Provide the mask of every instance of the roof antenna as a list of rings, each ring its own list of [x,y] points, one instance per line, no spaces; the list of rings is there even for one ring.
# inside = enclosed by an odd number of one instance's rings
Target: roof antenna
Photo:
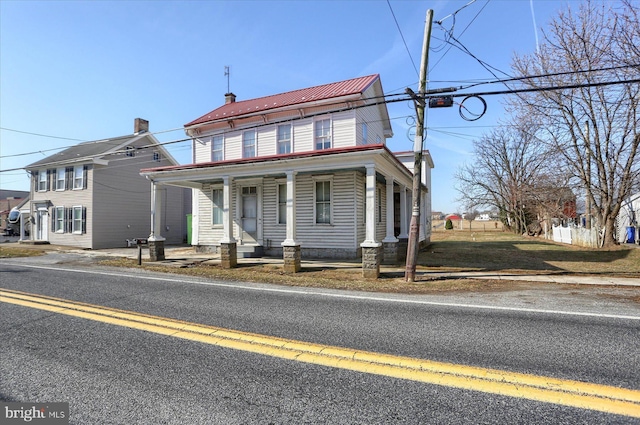
[[[227,93],[230,93],[230,66],[226,66],[224,67],[225,69],[224,74],[227,78]]]

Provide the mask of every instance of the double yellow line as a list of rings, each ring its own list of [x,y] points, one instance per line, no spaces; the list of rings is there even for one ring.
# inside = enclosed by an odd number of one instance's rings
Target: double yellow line
[[[596,384],[462,365],[452,364],[304,342],[226,329],[56,298],[10,290],[0,290],[0,302],[8,303],[145,331],[228,348],[313,364],[445,386],[490,393],[640,418],[640,391]]]

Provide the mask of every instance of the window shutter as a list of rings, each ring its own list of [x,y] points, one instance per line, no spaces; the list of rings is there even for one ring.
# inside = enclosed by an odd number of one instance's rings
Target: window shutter
[[[73,167],[67,167],[65,170],[65,190],[69,190],[73,189]]]
[[[38,192],[39,190],[38,186],[39,178],[39,171],[34,171],[32,175],[33,177],[32,182],[33,180],[33,192]]]
[[[55,190],[55,169],[48,169],[47,172],[47,184],[48,190]]]
[[[86,234],[86,207],[83,207],[82,210],[82,234]]]
[[[64,221],[65,231],[67,233],[72,233],[73,229],[72,225],[73,215],[73,209],[71,208],[65,208],[65,214],[66,216]]]
[[[51,214],[50,213],[51,219],[50,232],[53,233],[55,233],[56,216],[57,210],[55,207],[52,207]]]
[[[88,185],[88,167],[89,166],[85,165],[83,167],[83,189],[87,189]]]

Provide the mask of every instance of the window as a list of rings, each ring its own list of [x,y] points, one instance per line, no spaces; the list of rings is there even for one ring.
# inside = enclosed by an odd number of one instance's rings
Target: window
[[[278,224],[286,224],[287,189],[287,184],[278,184]]]
[[[223,199],[223,188],[212,189],[212,225],[223,225],[223,206],[224,208]]]
[[[256,134],[254,130],[250,130],[252,131],[247,131],[243,133],[243,158],[251,158],[256,156]]]
[[[64,191],[65,189],[65,182],[66,172],[65,168],[58,168],[56,171],[56,190],[59,191]]]
[[[362,123],[362,136],[363,144],[368,144],[368,127],[367,123]]]
[[[54,207],[53,212],[53,217],[54,231],[57,233],[65,233],[65,207]]]
[[[285,124],[283,125],[277,125],[277,153],[282,154],[291,153],[291,124]]]
[[[223,138],[222,134],[217,136],[213,136],[211,140],[211,161],[220,161],[224,160],[223,145]]]
[[[40,170],[38,173],[38,180],[37,191],[42,192],[47,191],[47,180],[48,175],[47,170]]]
[[[322,120],[315,121],[315,146],[316,150],[320,150],[327,149],[331,148],[331,135],[330,133],[331,123],[330,119],[326,119]]]
[[[376,198],[377,206],[377,216],[378,214],[377,221],[378,223],[382,223],[382,191],[379,187],[377,190],[377,200]]]
[[[85,219],[86,209],[80,206],[74,206],[72,209],[72,233],[76,234],[80,234],[85,233]]]
[[[127,157],[135,157],[135,148],[131,146],[127,146],[125,149],[125,153]]]
[[[331,224],[331,180],[315,181],[315,208],[316,224]]]
[[[76,166],[75,165],[74,170],[73,189],[81,189],[85,188],[84,173],[84,167],[82,166]]]
[[[159,152],[158,151],[154,151],[153,154],[153,161],[156,162],[161,162],[161,156]]]

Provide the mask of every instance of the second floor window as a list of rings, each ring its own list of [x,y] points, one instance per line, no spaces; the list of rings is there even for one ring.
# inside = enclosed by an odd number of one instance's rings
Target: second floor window
[[[243,158],[251,158],[256,156],[256,132],[254,130],[243,132]]]
[[[40,170],[38,174],[37,191],[42,192],[47,190],[48,174],[47,170]]]
[[[57,191],[61,191],[65,190],[66,182],[66,169],[64,168],[58,168],[56,171],[56,189]]]
[[[283,125],[277,125],[277,153],[282,154],[291,153],[291,124],[285,124]]]
[[[315,122],[315,149],[318,150],[328,149],[331,148],[331,123],[330,119],[325,119],[323,120],[319,120]]]
[[[224,160],[223,145],[223,138],[222,134],[217,136],[213,136],[211,140],[211,161],[220,161]]]
[[[84,187],[84,167],[82,166],[76,166],[75,165],[74,170],[73,189],[83,189]]]

